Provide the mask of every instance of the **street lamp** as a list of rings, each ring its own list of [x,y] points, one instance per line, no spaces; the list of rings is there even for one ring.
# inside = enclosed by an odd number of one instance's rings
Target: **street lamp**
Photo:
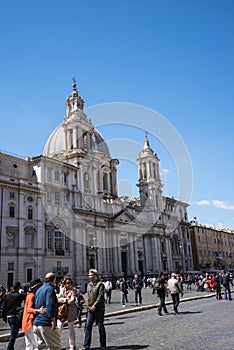
[[[184,270],[184,266],[183,251],[183,242],[181,239],[179,242],[179,249],[181,257],[181,265],[182,263],[181,268],[181,272],[183,275]]]

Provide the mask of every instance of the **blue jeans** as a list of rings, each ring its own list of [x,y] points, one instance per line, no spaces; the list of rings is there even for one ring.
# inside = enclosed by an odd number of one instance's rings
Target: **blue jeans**
[[[111,292],[113,291],[109,290],[105,290],[105,299],[106,303],[111,303]]]
[[[172,299],[173,303],[173,307],[175,312],[178,313],[178,308],[180,301],[179,294],[173,294],[175,293],[171,294]]]
[[[229,284],[227,285],[223,285],[224,296],[224,300],[225,299],[228,300],[226,299],[232,300],[231,296],[230,285]],[[227,295],[228,293],[228,297],[227,299]]]
[[[15,341],[17,337],[19,331],[20,325],[20,324],[17,320],[15,316],[11,316],[13,317],[7,317],[8,323],[10,327],[11,331],[7,348],[7,350],[14,350],[14,347]]]
[[[100,344],[101,347],[106,347],[106,334],[104,324],[104,310],[96,310],[92,313],[89,309],[87,313],[87,318],[85,328],[85,334],[83,346],[85,349],[89,349],[90,347],[92,336],[92,328],[95,320],[99,330]]]
[[[163,309],[166,314],[168,312],[165,304],[165,296],[166,298],[165,294],[159,294],[160,302],[159,306],[158,307],[158,313],[161,314],[162,310]]]

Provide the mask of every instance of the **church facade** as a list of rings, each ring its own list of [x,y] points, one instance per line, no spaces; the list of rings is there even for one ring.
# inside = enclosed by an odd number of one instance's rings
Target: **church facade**
[[[75,83],[73,83],[72,91],[66,102],[66,114],[63,121],[51,134],[45,146],[43,155],[31,158],[23,159],[6,154],[0,153],[0,242],[1,246],[0,267],[0,282],[10,286],[15,281],[27,282],[36,277],[43,278],[48,271],[53,271],[59,277],[70,275],[76,284],[86,282],[89,268],[97,268],[103,278],[109,277],[114,280],[122,276],[131,276],[136,273],[140,275],[153,275],[162,271],[166,273],[178,270],[182,272],[193,270],[193,262],[187,210],[188,204],[171,197],[165,197],[162,193],[163,185],[160,178],[160,160],[150,147],[149,138],[145,136],[141,152],[137,156],[139,178],[138,182],[139,198],[133,200],[117,196],[117,173],[118,159],[112,159],[107,143],[88,118],[84,111],[84,101],[80,96]]]

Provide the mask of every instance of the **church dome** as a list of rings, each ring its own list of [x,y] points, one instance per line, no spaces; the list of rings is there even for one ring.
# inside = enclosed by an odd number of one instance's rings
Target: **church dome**
[[[74,80],[72,93],[70,95],[66,100],[66,114],[62,123],[52,132],[47,141],[44,148],[43,155],[52,158],[56,157],[63,158],[67,152],[72,152],[76,150],[84,154],[85,153],[96,150],[110,157],[110,151],[102,135],[95,129],[90,121],[88,121],[87,117],[83,110],[84,105],[84,101],[77,90],[75,81]]]
[[[60,155],[62,155],[67,151],[65,141],[65,133],[64,128],[62,123],[52,132],[48,139],[46,143],[43,151],[43,155],[51,158],[56,157]],[[106,142],[98,130],[92,127],[91,135],[92,137],[92,149],[100,152],[110,157],[110,152]]]

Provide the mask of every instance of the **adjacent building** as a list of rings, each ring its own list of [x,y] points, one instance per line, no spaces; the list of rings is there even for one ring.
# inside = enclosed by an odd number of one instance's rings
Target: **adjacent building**
[[[184,271],[193,270],[192,250],[187,209],[189,205],[172,197],[165,197],[162,193],[163,185],[160,178],[160,160],[151,148],[148,137],[144,138],[141,152],[137,156],[139,178],[138,182],[139,198],[132,200],[125,197],[119,197],[117,191],[117,175],[118,159],[112,159],[107,143],[88,118],[84,111],[84,101],[80,96],[75,83],[73,83],[72,91],[66,101],[66,113],[62,122],[50,135],[42,155],[24,160],[7,154],[0,153],[0,242],[1,246],[0,267],[0,281],[11,287],[13,280],[27,282],[36,277],[43,277],[47,271],[54,271],[57,276],[70,275],[76,283],[84,283],[87,279],[87,270],[96,267],[104,278],[108,276],[114,280],[124,275],[131,276],[136,273],[143,275],[152,275],[161,271],[170,272],[177,270]]]
[[[229,270],[233,270],[234,258],[234,231],[232,230],[220,229],[213,227],[199,224],[195,217],[190,226],[190,232],[195,270],[204,271],[211,270],[220,270],[224,269]]]

